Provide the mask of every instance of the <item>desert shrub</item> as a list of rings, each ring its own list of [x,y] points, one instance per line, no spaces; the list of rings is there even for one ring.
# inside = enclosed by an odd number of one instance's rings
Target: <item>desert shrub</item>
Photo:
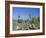
[[[22,23],[24,21],[22,19],[18,19],[18,23]]]

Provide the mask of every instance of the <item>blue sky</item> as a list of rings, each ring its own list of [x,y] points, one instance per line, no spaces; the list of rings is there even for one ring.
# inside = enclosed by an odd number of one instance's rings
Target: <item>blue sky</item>
[[[13,16],[12,14],[13,19],[18,19],[18,16],[22,17],[20,18],[23,19],[28,19],[28,15],[30,14],[34,14],[35,16],[39,16],[40,14],[40,8],[30,8],[18,7],[14,7],[12,8],[13,12],[12,10],[13,14],[12,12]]]

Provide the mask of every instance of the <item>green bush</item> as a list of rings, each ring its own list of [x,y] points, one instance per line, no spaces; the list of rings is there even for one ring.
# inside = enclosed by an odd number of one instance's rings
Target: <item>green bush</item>
[[[18,19],[18,23],[22,23],[24,21],[22,19]]]

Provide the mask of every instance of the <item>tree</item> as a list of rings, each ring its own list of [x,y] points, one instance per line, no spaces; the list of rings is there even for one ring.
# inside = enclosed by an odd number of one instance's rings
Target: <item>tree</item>
[[[18,20],[20,17],[21,16],[18,16]]]
[[[22,23],[23,21],[23,19],[20,19],[20,16],[18,16],[18,23]]]

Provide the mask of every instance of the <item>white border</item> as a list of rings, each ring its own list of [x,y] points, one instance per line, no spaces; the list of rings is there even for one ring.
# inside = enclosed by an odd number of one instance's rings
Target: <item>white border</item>
[[[35,33],[42,32],[42,6],[30,5],[22,5],[14,4],[10,4],[10,34],[17,34],[28,33]],[[12,7],[24,7],[28,8],[26,7],[31,8],[40,8],[40,30],[33,30],[23,31],[19,30],[21,31],[12,31]]]

